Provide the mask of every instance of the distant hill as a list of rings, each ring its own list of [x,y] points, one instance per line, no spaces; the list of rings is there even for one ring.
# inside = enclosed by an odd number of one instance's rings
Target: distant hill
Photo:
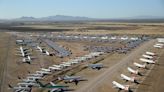
[[[59,15],[54,15],[56,16],[41,17],[42,18],[28,17],[25,16],[18,18],[12,20],[21,21],[75,21],[88,20],[95,20],[93,18],[85,17],[75,16],[71,16]]]
[[[20,22],[26,21],[39,22],[46,21],[50,22],[55,21],[100,21],[115,22],[164,22],[164,17],[154,16],[138,16],[132,17],[116,18],[111,18],[113,19],[107,18],[90,18],[88,17],[74,16],[58,15],[54,15],[56,16],[52,16],[37,18],[30,16],[31,17],[25,16],[23,16],[19,18],[11,19],[0,19],[0,23],[9,22],[17,22],[15,21]]]

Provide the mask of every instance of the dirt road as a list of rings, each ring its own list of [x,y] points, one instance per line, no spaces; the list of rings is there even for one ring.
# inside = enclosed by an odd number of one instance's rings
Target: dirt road
[[[108,83],[110,86],[111,87],[112,87],[111,82],[113,81],[112,78],[113,77],[115,73],[119,72],[119,71],[122,67],[126,65],[130,62],[133,61],[133,58],[138,55],[139,55],[148,49],[148,47],[152,46],[153,45],[155,41],[153,40],[150,41],[145,43],[139,47],[137,48],[133,51],[126,57],[121,60],[114,65],[98,76],[91,80],[89,80],[89,81],[86,85],[82,86],[80,86],[82,87],[75,92],[97,92],[101,90],[97,90],[103,83],[108,82]],[[109,90],[105,91],[108,92],[109,92]],[[109,80],[106,80],[107,79]]]
[[[1,42],[1,44],[5,45],[3,46],[5,47],[0,49],[4,49],[4,53],[2,54],[4,54],[3,59],[2,57],[0,62],[1,62],[0,76],[0,84],[1,88],[0,86],[0,92],[7,92],[5,91],[6,87],[5,89],[6,81],[7,68],[8,60],[9,56],[8,58],[9,54],[10,45],[11,37],[10,36],[6,36],[5,39],[3,39],[4,37],[2,39],[6,41],[7,42]],[[2,32],[1,34],[3,34]],[[4,34],[5,36],[5,33]]]

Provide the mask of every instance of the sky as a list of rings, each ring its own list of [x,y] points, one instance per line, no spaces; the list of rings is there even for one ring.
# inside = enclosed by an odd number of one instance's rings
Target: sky
[[[141,16],[155,16],[164,17],[164,0],[0,0],[0,19],[9,19],[16,18],[24,16],[32,16],[38,18],[38,17],[42,17],[58,15],[80,16],[95,18],[125,18]]]

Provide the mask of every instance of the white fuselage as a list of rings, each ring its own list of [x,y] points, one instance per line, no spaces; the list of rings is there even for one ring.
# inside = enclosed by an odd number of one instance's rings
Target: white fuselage
[[[155,64],[155,61],[143,58],[140,58],[140,61],[151,64]]]
[[[121,78],[128,81],[134,82],[134,78],[126,76],[127,75],[121,74]]]
[[[133,64],[137,67],[142,68],[146,68],[146,65],[145,64],[143,65],[140,64],[135,62]]]
[[[118,88],[124,90],[128,91],[129,89],[129,87],[127,87],[115,81],[113,81],[112,84]]]
[[[134,74],[138,74],[138,70],[133,70],[132,68],[128,67],[128,69],[127,67],[128,71]]]

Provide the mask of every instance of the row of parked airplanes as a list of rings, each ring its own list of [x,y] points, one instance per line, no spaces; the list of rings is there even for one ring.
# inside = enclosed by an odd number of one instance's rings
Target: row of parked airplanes
[[[15,54],[20,56],[23,57],[22,62],[25,63],[31,64],[31,61],[35,58],[30,56],[31,54],[29,50],[30,49],[24,48],[21,46],[17,49],[16,49],[18,52],[18,54]],[[52,53],[49,52],[43,48],[42,48],[39,46],[38,46],[35,48],[43,54],[47,55],[48,56],[52,56]]]
[[[30,87],[34,87],[49,88],[50,90],[50,92],[62,92],[69,89],[66,88],[69,86],[65,86],[57,85],[52,82],[50,82],[51,86],[44,85],[37,80],[44,79],[42,78],[46,75],[49,75],[53,73],[53,71],[61,71],[66,68],[79,63],[82,62],[83,62],[94,57],[96,57],[104,53],[100,52],[94,52],[92,53],[91,53],[82,57],[78,57],[67,62],[62,62],[62,63],[58,65],[54,65],[50,66],[47,68],[42,68],[38,71],[36,71],[36,72],[32,74],[27,74],[29,75],[25,78],[27,79],[22,79],[22,82],[17,84],[19,86],[15,87],[12,87],[10,84],[9,87],[14,89],[15,91],[16,92],[30,92],[32,88]],[[70,76],[66,75],[63,77],[58,77],[58,80],[62,80],[66,83],[75,83],[77,85],[79,81],[85,80],[87,79],[84,79],[80,76]],[[102,63],[98,63],[96,64],[92,64],[86,65],[89,67],[93,69],[97,69],[98,70],[104,67]],[[21,51],[25,51],[21,48],[23,47],[20,47]],[[20,77],[17,78],[21,79]]]
[[[140,64],[136,62],[133,63],[134,66],[138,68],[148,69],[147,68],[147,64],[153,64],[157,63],[155,62],[157,58],[157,54],[153,52],[146,51],[146,53],[141,56],[143,57],[139,59],[140,61],[144,63],[145,64]],[[118,91],[123,90],[130,92],[132,92],[131,88],[130,90],[130,85],[124,85],[119,83],[115,81],[114,81],[111,83],[115,86],[113,87],[119,89]],[[139,84],[138,79],[137,81],[136,77],[130,77],[126,75],[122,74],[120,75],[121,77],[121,79],[132,82],[138,84]],[[137,70],[135,70],[130,67],[127,67],[127,70],[132,74],[139,75],[143,75]],[[158,48],[162,48],[163,44],[159,43],[158,43],[154,45],[153,46],[153,47]]]

